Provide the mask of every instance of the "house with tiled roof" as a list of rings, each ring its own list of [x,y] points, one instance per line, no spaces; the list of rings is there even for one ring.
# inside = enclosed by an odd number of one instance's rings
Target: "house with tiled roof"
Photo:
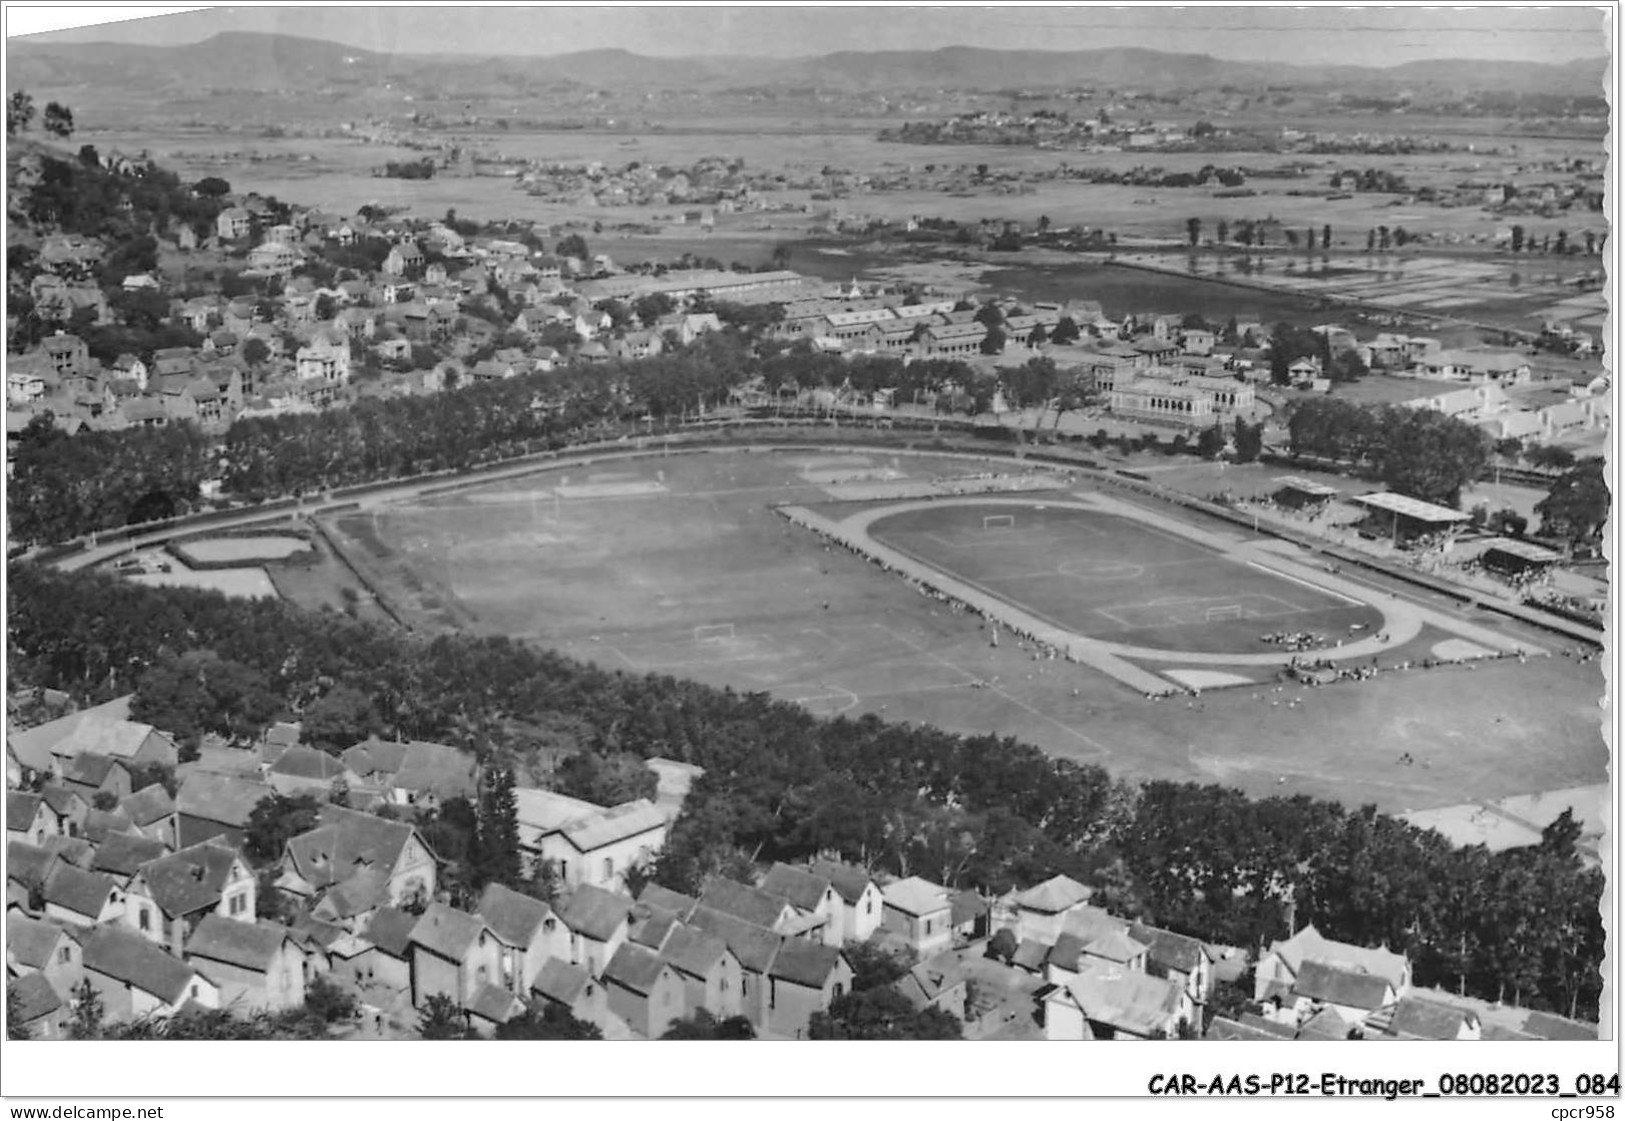
[[[1142,1039],[1177,1038],[1182,1020],[1186,1024],[1195,1023],[1196,1010],[1177,983],[1104,962],[1087,964],[1076,977],[1050,991],[1044,998],[1043,1016],[1046,1040]]]
[[[678,914],[641,903],[636,903],[631,914],[627,940],[657,952],[662,950],[675,930],[682,924]]]
[[[1537,1039],[1559,1041],[1596,1040],[1599,1036],[1597,1025],[1577,1021],[1550,1013],[1536,1011],[1530,1013],[1524,1021],[1521,1029],[1524,1034]]]
[[[781,863],[774,865],[764,877],[759,886],[762,891],[785,899],[793,906],[802,920],[816,919],[821,921],[820,932],[822,941],[827,945],[839,946],[843,940],[843,901],[828,879],[804,869]]]
[[[1380,1026],[1380,1036],[1402,1040],[1441,1040],[1452,1041],[1483,1039],[1481,1018],[1471,1009],[1412,995],[1400,999]],[[1368,1037],[1375,1024],[1376,1016],[1366,1018]]]
[[[1152,975],[1174,980],[1182,985],[1194,1003],[1205,1004],[1214,983],[1211,957],[1205,945],[1198,939],[1142,923],[1134,923],[1127,932],[1137,942],[1148,948],[1145,970]]]
[[[89,927],[117,920],[124,914],[124,894],[112,879],[103,875],[83,870],[64,861],[57,862],[43,882],[44,917],[77,927]]]
[[[797,909],[784,897],[721,877],[709,877],[705,881],[698,901],[700,905],[737,917],[754,925],[781,933],[789,933],[800,928],[801,924]]]
[[[275,886],[295,901],[314,908],[329,891],[344,884],[348,907],[354,907],[356,894],[368,890],[371,906],[400,906],[411,899],[431,899],[437,886],[438,860],[414,826],[329,804],[319,809],[317,827],[287,841]]]
[[[144,864],[131,879],[122,920],[128,929],[179,954],[190,934],[207,915],[214,914],[237,922],[255,922],[257,883],[251,869],[236,849],[218,838],[182,849]]]
[[[657,950],[662,960],[673,969],[683,985],[686,1015],[702,1007],[720,1020],[740,1015],[742,1010],[742,967],[723,939],[678,922],[674,922]]]
[[[122,698],[114,702],[69,714],[7,737],[20,761],[32,770],[59,772],[59,761],[86,750],[112,755],[128,765],[141,766],[156,762],[173,767],[178,759],[178,749],[170,737],[148,725],[128,720],[128,698]]]
[[[486,923],[501,945],[499,980],[513,994],[522,997],[526,995],[544,962],[553,957],[570,958],[570,933],[547,903],[515,891],[500,884],[487,884],[474,913]]]
[[[46,838],[42,847],[47,851],[57,855],[65,862],[83,870],[88,870],[94,858],[95,846],[86,836],[65,836],[57,835]],[[94,815],[97,811],[92,810],[90,814]]]
[[[46,836],[58,834],[59,820],[39,794],[16,790],[7,790],[5,808],[7,841],[14,840],[37,846],[42,845]]]
[[[42,975],[59,993],[66,994],[83,978],[82,949],[68,927],[53,921],[32,917],[18,910],[8,910],[5,922],[5,957],[8,976]]]
[[[1204,1041],[1227,1041],[1274,1042],[1288,1037],[1248,1024],[1244,1024],[1226,1017],[1215,1017],[1209,1025],[1203,1037]]]
[[[97,846],[89,870],[108,876],[122,888],[126,887],[143,865],[163,857],[169,850],[160,842],[138,834],[113,832],[108,834]]]
[[[143,1017],[169,1016],[188,1003],[204,1008],[220,1008],[220,989],[213,981],[139,935],[117,925],[104,925],[90,932],[83,941],[83,962],[86,976],[101,997],[106,1023],[120,1023]]]
[[[215,837],[224,838],[230,845],[239,846],[245,841],[249,820],[254,809],[262,800],[274,796],[276,792],[270,785],[242,777],[193,770],[184,778],[176,793],[176,833],[179,846],[187,847]]]
[[[7,1027],[13,1027],[20,1033],[18,1037],[34,1040],[57,1040],[71,1038],[72,1008],[62,994],[42,973],[28,973],[7,979],[7,995],[11,1008]]]
[[[644,886],[636,901],[643,906],[667,911],[679,917],[686,917],[697,903],[697,899],[667,888],[651,881]]]
[[[86,751],[67,759],[63,765],[61,779],[63,786],[81,796],[88,804],[98,793],[107,792],[120,799],[132,792],[132,779],[129,768],[113,756]]]
[[[353,786],[360,784],[360,778],[337,758],[316,748],[302,745],[285,747],[265,770],[265,779],[278,793],[287,796],[312,794],[324,799],[338,779],[348,785]]]
[[[303,1006],[305,998],[304,956],[287,928],[273,923],[236,921],[212,913],[201,920],[186,941],[183,956],[186,963],[218,985],[223,1006],[246,1011],[276,1011]]]
[[[1085,905],[1093,894],[1092,889],[1064,875],[1057,875],[1016,895],[1013,901],[1017,917],[1015,933],[1019,939],[1030,938],[1052,945],[1060,935],[1066,916]]]
[[[1283,1007],[1294,1007],[1301,1021],[1326,1008],[1332,1009],[1348,1024],[1360,1024],[1378,1010],[1395,1003],[1398,997],[1391,982],[1381,976],[1320,961],[1310,960],[1302,963],[1288,992],[1280,997]]]
[[[684,987],[676,971],[655,952],[631,942],[623,942],[603,968],[600,980],[606,991],[609,1009],[637,1033],[646,1039],[657,1039],[674,1021],[685,1016]]]
[[[550,792],[522,787],[515,791],[521,849],[529,866],[537,860],[552,860],[562,882],[572,887],[587,884],[613,889],[624,887],[627,869],[646,866],[664,846],[670,820],[667,812],[644,798],[608,809]]]
[[[419,917],[396,907],[382,907],[377,910],[363,928],[360,936],[375,948],[374,960],[367,967],[370,981],[399,992],[410,991],[412,952],[411,935]]]
[[[41,897],[45,883],[56,867],[65,863],[60,856],[43,848],[8,838],[6,849],[7,909],[18,908],[31,915],[42,915],[44,906]]]
[[[736,917],[698,904],[686,920],[687,924],[701,933],[721,939],[740,964],[740,1013],[746,1016],[759,1031],[764,1030],[767,1023],[770,984],[769,973],[785,937]]]
[[[566,1010],[577,1019],[602,1027],[610,1016],[607,995],[604,988],[586,968],[557,958],[549,958],[542,966],[533,982],[530,995],[534,1001],[556,1005]]]
[[[1275,941],[1261,956],[1255,970],[1255,999],[1260,1002],[1289,992],[1302,965],[1308,961],[1317,961],[1374,975],[1386,981],[1398,995],[1404,995],[1411,987],[1411,967],[1404,955],[1392,952],[1385,947],[1372,949],[1326,938],[1310,923],[1288,939]]]
[[[501,978],[501,945],[487,924],[479,918],[438,902],[429,904],[413,928],[410,938],[412,949],[412,1000],[414,1007],[422,1008],[432,995],[446,996],[465,1009],[482,985],[499,983]]]
[[[570,960],[575,964],[583,965],[598,975],[628,935],[634,901],[629,897],[591,885],[582,885],[573,891],[559,909],[559,918],[572,935]]]
[[[152,783],[120,799],[119,809],[126,814],[132,826],[144,836],[161,843],[171,850],[180,847],[178,817],[174,800],[162,783]]]
[[[447,745],[422,741],[410,741],[384,786],[390,800],[398,804],[436,810],[448,799],[460,797],[474,799],[478,790],[478,763],[471,753]]]
[[[766,1025],[769,1032],[782,1038],[804,1039],[812,1015],[817,1012],[827,1012],[832,1002],[851,989],[852,970],[844,955],[836,948],[796,938],[785,938],[782,943],[768,972],[767,1015]]]
[[[893,987],[919,1011],[931,1008],[940,1009],[960,1020],[964,1020],[968,986],[965,975],[952,955],[939,955],[934,959],[916,964],[906,975],[894,982]]]
[[[951,910],[947,889],[914,875],[881,888],[884,907],[882,926],[906,942],[923,958],[949,947],[952,935]]]

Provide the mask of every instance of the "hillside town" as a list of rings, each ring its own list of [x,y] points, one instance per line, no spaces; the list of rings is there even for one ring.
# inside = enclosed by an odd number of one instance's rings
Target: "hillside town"
[[[742,1017],[758,1039],[804,1039],[842,996],[883,984],[907,1015],[937,1010],[969,1039],[1519,1040],[1596,1038],[1596,1026],[1416,985],[1404,954],[1329,940],[1309,924],[1263,948],[1231,947],[1117,916],[1099,906],[1092,888],[1062,875],[995,897],[830,859],[760,868],[750,880],[711,876],[696,897],[669,890],[646,876],[699,768],[652,757],[656,796],[605,808],[537,786],[511,789],[522,891],[493,880],[476,892],[429,842],[427,823],[490,787],[469,755],[445,744],[364,740],[335,755],[304,744],[299,724],[276,723],[251,745],[204,744],[202,758],[185,763],[172,735],[129,717],[128,697],[7,733],[7,972],[12,1026],[37,1039],[75,1039],[92,1007],[101,1027],[215,1009],[242,1016],[299,1010],[315,995],[347,1012],[328,1031],[352,1039],[417,1038],[430,1023],[489,1038],[528,1014],[577,1020],[609,1039],[658,1038],[701,1013],[720,1023]]]

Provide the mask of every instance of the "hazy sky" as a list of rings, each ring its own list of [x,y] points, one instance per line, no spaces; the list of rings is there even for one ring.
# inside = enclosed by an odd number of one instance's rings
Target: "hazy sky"
[[[951,45],[1062,50],[1134,46],[1249,60],[1389,65],[1426,58],[1473,58],[1559,62],[1608,54],[1611,33],[1603,8],[1569,4],[1544,8],[1483,5],[1474,8],[1192,5],[1184,7],[909,5],[750,6],[677,4],[661,6],[486,6],[473,8],[405,5],[359,7],[270,5],[207,8],[160,16],[150,7],[94,8],[66,5],[8,9],[8,37],[53,26],[78,29],[39,34],[40,40],[132,42],[171,45],[198,41],[224,30],[267,31],[321,38],[372,50],[409,53],[550,54],[614,46],[645,55],[809,55],[841,50],[931,49]]]

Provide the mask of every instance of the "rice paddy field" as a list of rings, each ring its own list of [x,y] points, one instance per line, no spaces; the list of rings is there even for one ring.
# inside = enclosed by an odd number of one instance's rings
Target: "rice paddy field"
[[[1012,735],[1064,757],[1100,763],[1126,777],[1221,781],[1255,793],[1307,793],[1401,813],[1606,783],[1607,752],[1600,733],[1601,668],[1560,655],[1553,636],[1364,574],[1315,577],[1293,547],[1160,504],[1136,511],[1133,499],[1085,484],[873,518],[874,533],[941,572],[978,581],[1008,601],[1104,640],[1146,647],[1141,667],[1177,680],[1230,682],[1231,686],[1155,701],[1088,666],[1050,658],[1008,636],[995,646],[987,622],[922,592],[908,580],[777,515],[776,507],[796,503],[833,518],[869,517],[888,500],[843,501],[855,479],[903,485],[1012,470],[1008,461],[828,448],[778,452],[718,451],[567,466],[340,517],[329,526],[349,560],[398,612],[422,628],[512,634],[618,670],[672,674],[794,700],[821,714],[869,713],[971,733]],[[1393,632],[1374,677],[1313,688],[1276,680],[1286,650],[1260,641],[1267,631],[1314,631],[1363,642],[1380,620]],[[984,525],[986,506],[1015,507],[1013,525]],[[1503,655],[1514,646],[1542,652],[1522,658]],[[1432,657],[1460,662],[1422,670]]]

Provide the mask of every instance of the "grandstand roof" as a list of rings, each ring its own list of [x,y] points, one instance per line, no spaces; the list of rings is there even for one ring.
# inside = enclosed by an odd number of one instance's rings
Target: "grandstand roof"
[[[1284,488],[1289,489],[1315,497],[1327,498],[1334,497],[1340,493],[1336,488],[1314,482],[1297,476],[1289,475],[1276,477],[1274,481],[1281,484]]]
[[[1470,516],[1459,511],[1429,503],[1407,496],[1386,492],[1381,492],[1352,498],[1356,503],[1423,522],[1445,524],[1470,521]]]

